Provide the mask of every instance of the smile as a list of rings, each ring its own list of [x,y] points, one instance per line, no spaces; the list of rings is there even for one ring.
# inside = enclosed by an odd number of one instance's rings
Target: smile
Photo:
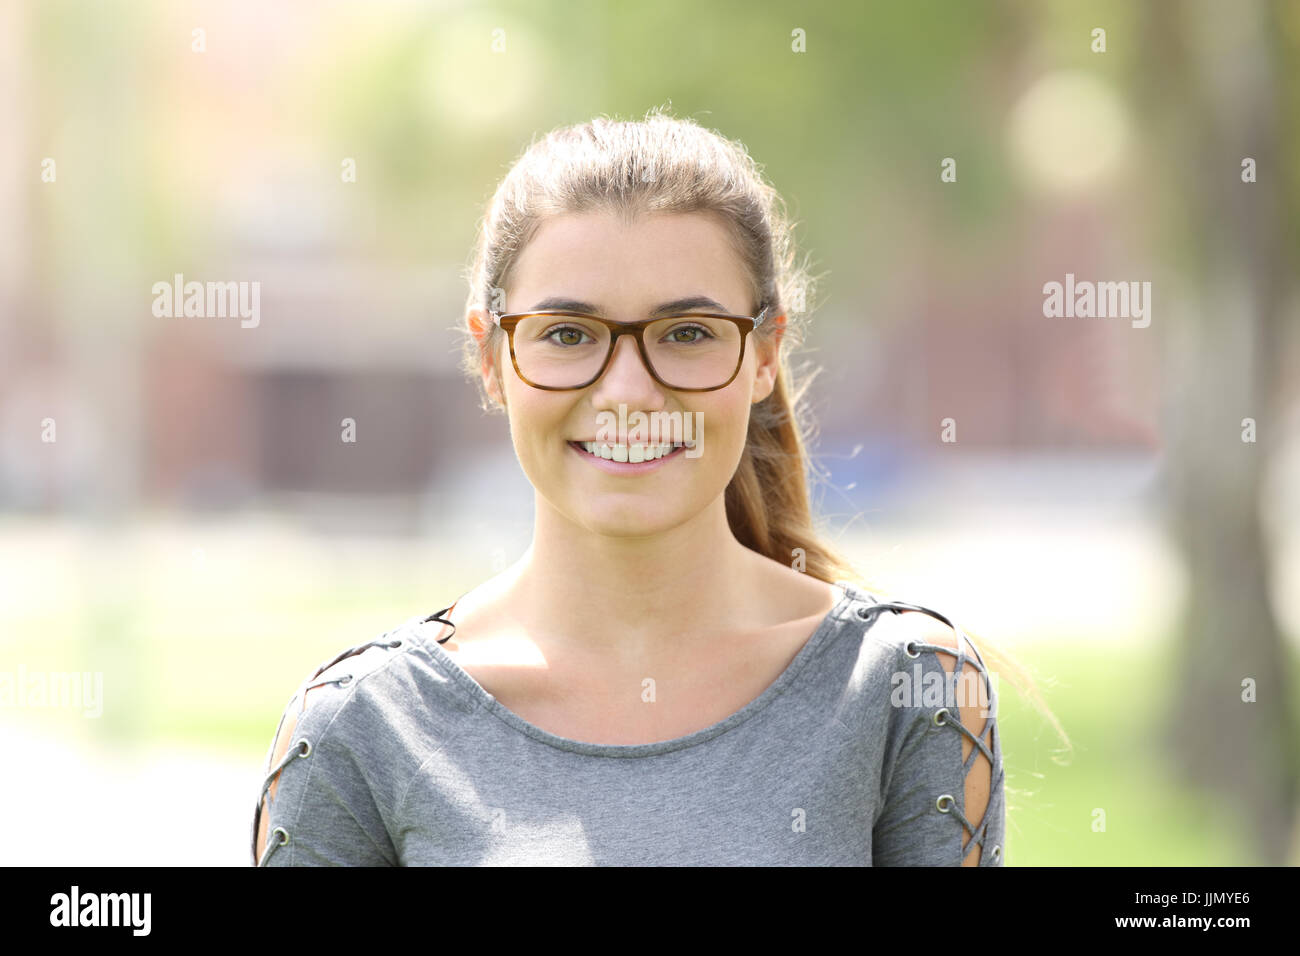
[[[589,462],[607,472],[618,474],[636,474],[656,469],[671,460],[680,457],[687,446],[680,443],[667,443],[655,445],[631,444],[617,444],[569,441],[568,446]]]

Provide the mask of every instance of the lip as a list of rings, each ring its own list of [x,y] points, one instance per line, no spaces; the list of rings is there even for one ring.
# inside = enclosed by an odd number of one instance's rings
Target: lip
[[[627,476],[643,474],[657,469],[678,458],[686,450],[684,446],[678,448],[668,455],[646,462],[618,462],[589,454],[576,441],[565,442],[573,452],[592,465],[610,474]]]

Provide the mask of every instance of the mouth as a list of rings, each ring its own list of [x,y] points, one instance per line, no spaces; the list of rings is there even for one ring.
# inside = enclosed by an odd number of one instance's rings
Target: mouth
[[[634,443],[622,444],[598,442],[568,441],[569,447],[588,461],[605,471],[619,474],[638,473],[654,469],[671,460],[682,457],[682,453],[689,447],[687,443],[668,443],[652,444]]]

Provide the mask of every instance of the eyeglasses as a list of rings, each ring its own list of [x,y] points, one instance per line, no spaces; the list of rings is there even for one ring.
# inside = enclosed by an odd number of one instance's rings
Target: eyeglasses
[[[494,323],[507,332],[512,361],[519,377],[532,387],[549,390],[571,390],[587,387],[599,379],[608,366],[619,336],[633,335],[647,370],[659,385],[680,391],[712,391],[732,383],[742,365],[746,336],[763,322],[769,309],[765,307],[755,316],[694,312],[632,323],[622,323],[585,313],[559,310],[502,314],[490,310]]]

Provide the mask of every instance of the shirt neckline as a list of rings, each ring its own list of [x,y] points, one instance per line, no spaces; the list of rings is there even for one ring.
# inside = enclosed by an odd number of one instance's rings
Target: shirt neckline
[[[646,757],[681,750],[702,744],[744,723],[771,704],[786,690],[834,631],[834,624],[845,617],[846,608],[856,601],[874,602],[874,598],[848,581],[835,581],[843,593],[781,674],[757,696],[740,709],[710,726],[677,738],[641,744],[602,744],[572,739],[549,732],[529,722],[505,706],[456,662],[436,640],[431,640],[420,630],[421,618],[412,619],[407,626],[440,667],[490,713],[518,732],[557,749],[585,755],[626,758]]]

